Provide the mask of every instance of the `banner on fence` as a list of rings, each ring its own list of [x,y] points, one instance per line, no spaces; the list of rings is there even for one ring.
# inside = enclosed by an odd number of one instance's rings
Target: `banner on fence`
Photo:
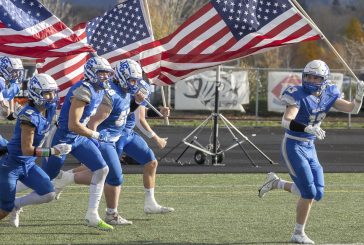
[[[215,89],[216,73],[215,69],[210,71],[206,71],[196,75],[191,76],[175,84],[175,110],[213,110],[215,101]],[[249,92],[248,73],[245,71],[234,71],[230,72],[220,71],[221,83],[219,91],[219,109],[224,110],[238,110],[244,113],[245,111],[242,105],[249,103]]]
[[[268,111],[279,112],[284,112],[285,108],[280,101],[280,96],[285,89],[289,86],[296,85],[301,85],[301,79],[302,73],[296,72],[269,72],[268,75]],[[339,91],[342,91],[343,77],[343,73],[331,73],[330,77],[329,79],[338,87]]]

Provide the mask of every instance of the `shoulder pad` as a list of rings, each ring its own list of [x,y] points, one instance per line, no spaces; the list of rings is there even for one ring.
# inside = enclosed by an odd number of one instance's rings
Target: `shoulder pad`
[[[32,115],[36,112],[34,110],[29,108],[30,109],[26,109],[21,115],[18,116],[19,120],[23,121],[32,122],[30,123],[35,124],[34,121],[35,117]]]
[[[340,92],[336,85],[331,83],[328,83],[326,90],[326,92],[332,95],[340,95]]]
[[[282,94],[280,99],[281,99],[282,104],[286,106],[294,105],[299,106],[299,102],[301,98],[302,87],[298,86],[290,86],[286,88]]]
[[[295,86],[291,86],[287,87],[284,91],[283,94],[288,93],[289,94],[293,94],[298,91],[298,88]]]
[[[28,109],[23,113],[27,115],[32,115],[35,111],[32,109]]]
[[[90,103],[91,99],[92,93],[89,87],[85,86],[81,86],[77,88],[73,91],[73,96],[78,99],[87,103]]]

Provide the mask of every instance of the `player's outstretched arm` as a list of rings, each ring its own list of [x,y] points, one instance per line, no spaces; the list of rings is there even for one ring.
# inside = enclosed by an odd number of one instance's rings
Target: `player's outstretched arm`
[[[363,81],[359,81],[357,84],[356,93],[354,98],[351,102],[343,99],[337,99],[333,107],[338,110],[342,112],[348,113],[357,114],[359,113],[362,106],[362,102],[364,93],[364,83]]]

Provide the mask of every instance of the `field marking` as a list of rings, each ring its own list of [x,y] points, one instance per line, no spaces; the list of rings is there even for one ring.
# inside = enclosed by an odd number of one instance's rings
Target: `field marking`
[[[253,184],[255,185],[249,184],[242,185],[241,184],[237,185],[206,185],[202,186],[194,185],[183,185],[179,186],[171,185],[166,185],[156,186],[156,188],[201,188],[199,189],[208,188],[234,188],[249,187],[258,188],[261,186],[259,185]],[[343,185],[325,185],[325,189],[327,188],[331,188],[336,187],[334,188],[346,187],[363,188],[364,190],[364,184],[345,184]],[[65,187],[66,189],[71,188],[89,188],[89,186],[85,185],[76,185],[75,184]],[[138,186],[132,185],[125,185],[127,186],[122,186],[122,190],[124,188],[144,188],[143,185],[136,185]]]

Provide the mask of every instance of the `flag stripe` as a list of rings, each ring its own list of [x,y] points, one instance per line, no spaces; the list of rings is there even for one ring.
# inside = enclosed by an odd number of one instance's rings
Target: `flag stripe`
[[[268,50],[274,47],[278,47],[287,44],[320,39],[320,36],[292,6],[288,0],[271,0],[269,4],[263,1],[256,1],[243,4],[236,0],[210,2],[178,28],[176,32],[156,42],[148,48],[144,47],[140,62],[149,79],[158,84],[172,84],[185,77],[201,71],[202,70],[225,62]]]
[[[143,47],[147,49],[152,48],[154,39],[151,33],[151,29],[145,20],[146,20],[145,12],[140,0],[132,0],[117,5],[102,16],[94,19],[87,23],[81,23],[73,28],[73,32],[77,35],[80,42],[88,43],[94,47],[98,55],[107,59],[113,67],[122,59],[129,58],[136,60],[140,59],[140,48]],[[44,73],[51,75],[56,81],[60,89],[59,95],[61,99],[61,105],[70,86],[83,79],[84,69],[84,65],[89,57],[86,53],[57,58],[47,58],[44,63],[38,65],[38,71]]]
[[[87,44],[81,42],[77,35],[55,16],[50,13],[45,7],[36,0],[20,2],[16,1],[10,1],[0,0],[3,13],[0,16],[0,54],[22,58],[34,58],[43,59],[47,57],[59,57],[86,52],[93,52],[94,50]]]

